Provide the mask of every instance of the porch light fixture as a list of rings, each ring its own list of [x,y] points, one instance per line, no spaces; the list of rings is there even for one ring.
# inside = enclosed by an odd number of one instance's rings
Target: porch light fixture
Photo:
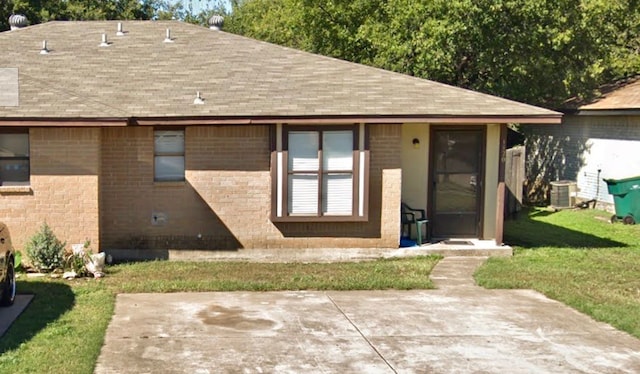
[[[420,147],[420,140],[417,138],[413,138],[412,142],[413,146],[415,149],[419,149]]]

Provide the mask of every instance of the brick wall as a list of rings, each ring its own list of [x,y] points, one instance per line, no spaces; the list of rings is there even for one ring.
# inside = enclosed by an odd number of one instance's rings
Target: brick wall
[[[271,222],[271,192],[269,126],[227,126],[187,127],[185,134],[186,183],[153,183],[153,128],[112,128],[103,130],[101,196],[102,227],[101,240],[104,249],[213,249],[266,248],[373,247],[398,247],[400,189],[400,126],[375,125],[370,127],[371,173],[369,221],[358,223],[297,223],[275,224]],[[154,225],[151,218],[155,214],[161,214],[165,219],[164,224]]]
[[[94,248],[99,248],[98,189],[98,182],[100,154],[100,128],[32,128],[29,133],[30,149],[30,188],[26,191],[20,188],[10,192],[0,191],[0,217],[7,225],[10,231],[14,247],[19,250],[24,250],[24,246],[30,237],[38,230],[42,223],[46,221],[60,240],[67,242],[69,246],[74,243],[83,243],[85,239],[91,239]]]
[[[154,182],[153,127],[93,128],[34,128],[30,130],[31,164],[31,187],[25,190],[0,192],[0,215],[10,229],[15,247],[19,250],[44,221],[48,222],[60,239],[70,244],[90,239],[95,248],[106,249],[218,249],[233,250],[243,248],[275,249],[280,248],[397,247],[399,231],[399,206],[401,189],[400,156],[400,125],[370,125],[370,163],[369,222],[343,223],[298,223],[274,224],[271,220],[271,188],[269,126],[209,126],[185,128],[185,146],[186,182]]]
[[[154,136],[152,127],[114,128],[104,129],[102,149],[101,210],[101,236],[103,248],[134,249],[203,248],[229,249],[237,246],[236,239],[201,195],[199,182],[213,188],[216,184],[227,184],[231,182],[222,176],[207,175],[202,179],[200,169],[204,167],[214,167],[222,162],[216,144],[228,148],[222,141],[224,137],[211,138],[211,142],[201,142],[202,133],[196,128],[187,128],[185,149],[186,182],[154,182]],[[240,155],[231,153],[227,161]],[[234,197],[228,195],[229,202]]]

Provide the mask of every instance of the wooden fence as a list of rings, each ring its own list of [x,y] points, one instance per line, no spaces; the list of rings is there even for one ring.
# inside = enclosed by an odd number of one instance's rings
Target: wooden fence
[[[525,177],[525,162],[526,148],[523,146],[517,146],[506,150],[505,169],[505,183],[506,187],[505,192],[505,209],[504,213],[506,218],[512,217],[520,211],[522,207],[523,197],[523,188]]]

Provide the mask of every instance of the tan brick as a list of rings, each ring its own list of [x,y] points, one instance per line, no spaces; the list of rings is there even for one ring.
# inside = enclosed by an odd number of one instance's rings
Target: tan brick
[[[270,221],[271,180],[270,163],[269,126],[198,126],[186,128],[186,181],[182,183],[155,183],[153,179],[153,127],[65,129],[31,129],[32,194],[0,194],[0,214],[6,217],[17,247],[21,246],[45,219],[63,239],[73,244],[89,238],[103,249],[164,247],[192,249],[363,247],[394,247],[398,244],[400,191],[400,127],[396,125],[371,125],[370,130],[370,165],[369,222],[325,223],[274,223]],[[153,213],[163,213],[166,217],[165,225],[152,225]]]

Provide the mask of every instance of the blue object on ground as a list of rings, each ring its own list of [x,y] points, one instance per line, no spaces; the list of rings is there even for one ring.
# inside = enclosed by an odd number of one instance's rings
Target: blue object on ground
[[[400,242],[400,247],[416,247],[417,245],[416,241],[413,240],[409,238],[403,237],[401,237]]]

